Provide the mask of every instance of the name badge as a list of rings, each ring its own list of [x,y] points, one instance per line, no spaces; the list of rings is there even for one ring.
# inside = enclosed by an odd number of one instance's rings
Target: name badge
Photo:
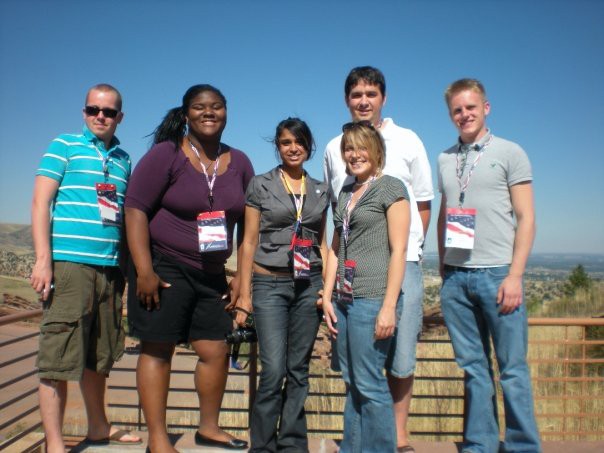
[[[352,260],[345,260],[344,265],[344,275],[340,277],[337,286],[338,300],[343,303],[353,303],[353,282],[355,274],[356,266],[356,261]]]
[[[228,246],[227,241],[227,228],[225,215],[224,211],[216,211],[201,213],[197,216],[199,249],[201,253],[227,250]]]
[[[304,239],[296,238],[294,241],[293,266],[294,279],[306,280],[310,279],[310,256],[312,244],[312,239]]]
[[[117,226],[121,226],[122,222],[122,218],[117,196],[116,185],[107,183],[96,183],[97,201],[101,218],[103,225]]]
[[[450,248],[473,249],[475,234],[476,209],[472,208],[447,208],[446,221],[445,247]]]

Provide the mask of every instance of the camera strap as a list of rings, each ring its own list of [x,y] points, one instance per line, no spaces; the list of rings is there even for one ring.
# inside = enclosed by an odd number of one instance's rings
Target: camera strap
[[[236,306],[234,308],[233,306],[233,311],[238,311],[242,312],[248,316],[251,316],[252,313],[249,311],[240,307]]]
[[[237,370],[241,371],[247,368],[249,364],[250,360],[249,360],[244,363],[243,364],[238,361],[239,356],[240,344],[233,344],[232,347],[231,353],[229,354],[230,358],[230,367]]]

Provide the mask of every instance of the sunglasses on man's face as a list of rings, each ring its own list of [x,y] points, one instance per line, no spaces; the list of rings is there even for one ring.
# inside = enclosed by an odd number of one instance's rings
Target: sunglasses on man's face
[[[372,129],[375,129],[371,121],[366,120],[362,120],[360,121],[345,123],[342,127],[342,132],[345,132],[353,129],[357,127],[368,127]]]
[[[96,117],[101,112],[103,113],[104,117],[110,118],[114,118],[118,115],[119,111],[115,109],[109,108],[100,108],[97,106],[90,106],[86,105],[84,110],[87,116],[94,116]]]

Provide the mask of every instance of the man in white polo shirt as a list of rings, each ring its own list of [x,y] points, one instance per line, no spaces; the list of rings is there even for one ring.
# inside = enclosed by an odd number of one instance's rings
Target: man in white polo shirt
[[[430,167],[423,143],[414,132],[396,125],[391,118],[382,118],[382,109],[386,101],[386,89],[385,78],[379,69],[368,66],[352,68],[345,82],[345,101],[353,121],[370,121],[383,136],[386,146],[386,161],[384,173],[396,177],[404,182],[409,192],[411,212],[411,220],[406,269],[403,285],[403,310],[397,331],[397,336],[387,362],[388,379],[393,398],[397,429],[398,452],[414,452],[408,441],[407,422],[411,398],[416,358],[416,344],[422,326],[423,304],[423,278],[421,266],[422,249],[431,214],[431,201],[434,197]],[[351,177],[346,175],[345,166],[341,158],[340,143],[342,134],[329,141],[324,154],[324,176],[329,188],[333,207],[343,185],[353,182]]]

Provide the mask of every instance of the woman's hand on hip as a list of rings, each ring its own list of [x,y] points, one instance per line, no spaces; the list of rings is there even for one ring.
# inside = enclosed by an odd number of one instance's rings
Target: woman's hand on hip
[[[160,303],[159,288],[169,288],[171,284],[163,281],[155,272],[145,275],[138,275],[137,280],[137,289],[136,293],[137,297],[142,304],[145,305],[147,310],[149,311],[160,308]]]

